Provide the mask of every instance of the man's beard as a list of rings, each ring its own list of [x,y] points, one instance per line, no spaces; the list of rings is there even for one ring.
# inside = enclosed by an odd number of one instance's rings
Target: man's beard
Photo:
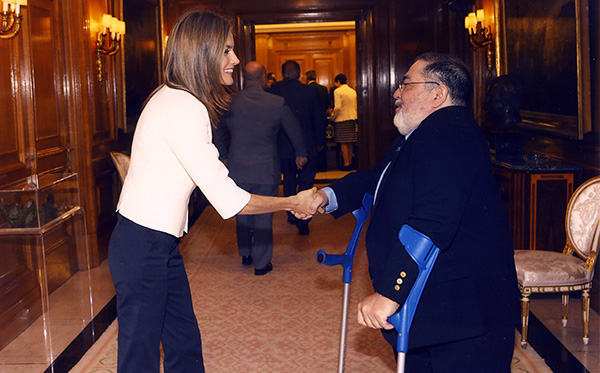
[[[405,136],[411,132],[411,131],[416,127],[409,122],[412,122],[407,114],[402,112],[400,109],[397,113],[396,111],[394,118],[393,117],[393,122],[397,129],[398,129],[399,133]]]

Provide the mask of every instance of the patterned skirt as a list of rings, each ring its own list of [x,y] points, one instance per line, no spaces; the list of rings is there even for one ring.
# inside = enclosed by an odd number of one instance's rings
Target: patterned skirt
[[[340,143],[353,143],[357,142],[357,127],[358,125],[356,120],[349,120],[347,121],[335,122],[335,142]]]

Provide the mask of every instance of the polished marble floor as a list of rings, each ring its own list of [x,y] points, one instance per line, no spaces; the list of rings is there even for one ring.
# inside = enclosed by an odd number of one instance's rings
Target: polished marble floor
[[[59,369],[53,369],[53,364],[58,360],[64,360],[66,356],[70,356],[69,360],[76,363],[90,346],[116,317],[114,302],[115,292],[108,268],[108,263],[104,262],[98,267],[86,272],[79,272],[50,295],[48,311],[4,348],[0,352],[0,372],[67,372],[70,367],[63,370]],[[111,313],[111,303],[113,309]]]
[[[589,328],[590,340],[588,345],[584,345],[582,340],[583,332],[583,326],[581,306],[581,301],[580,297],[574,297],[570,300],[567,326],[563,327],[561,322],[562,308],[560,294],[535,294],[531,297],[531,312],[534,316],[530,323],[529,339],[532,346],[545,360],[554,372],[583,372],[600,373],[600,318],[598,313],[593,310],[590,311],[590,324]],[[597,294],[600,289],[592,289]],[[581,363],[582,367],[575,363]]]

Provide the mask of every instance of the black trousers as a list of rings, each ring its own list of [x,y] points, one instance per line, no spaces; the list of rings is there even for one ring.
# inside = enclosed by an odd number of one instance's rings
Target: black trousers
[[[283,176],[283,190],[284,196],[292,196],[301,191],[309,189],[313,187],[318,165],[317,157],[310,157],[309,155],[307,164],[300,170],[298,170],[294,159],[286,158],[281,158],[281,168]],[[295,216],[288,211],[287,214],[290,220],[295,220]],[[304,220],[299,223],[307,226],[310,220]]]
[[[281,166],[283,177],[283,188],[284,196],[291,196],[296,194],[301,191],[309,189],[313,187],[317,169],[317,161],[316,157],[308,157],[308,163],[300,170],[298,170],[294,159],[282,158],[281,161]]]
[[[160,345],[162,341],[164,353],[164,367],[166,372],[204,372],[200,332],[194,312],[188,280],[181,255],[178,248],[178,239],[171,235],[143,227],[119,215],[117,224],[112,234],[109,246],[109,266],[112,278],[117,294],[117,315],[119,327],[118,342],[118,372],[159,372],[160,360]]]
[[[410,349],[406,355],[406,361],[405,372],[410,373],[472,373],[509,373],[514,349],[515,331],[515,326],[504,326],[490,331],[484,335],[468,339],[432,346]]]

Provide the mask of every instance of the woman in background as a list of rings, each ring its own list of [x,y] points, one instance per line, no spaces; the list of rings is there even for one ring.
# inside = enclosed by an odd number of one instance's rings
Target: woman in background
[[[240,62],[233,50],[232,25],[228,20],[212,12],[195,10],[185,14],[176,22],[167,42],[164,59],[164,83],[150,95],[138,121],[132,145],[131,161],[118,204],[118,220],[109,245],[109,266],[117,294],[117,313],[119,325],[118,348],[118,372],[158,372],[160,364],[160,345],[162,341],[165,372],[204,372],[201,338],[193,308],[188,280],[178,246],[179,239],[187,228],[187,208],[190,195],[196,184],[223,219],[239,214],[257,214],[292,209],[302,216],[308,215],[315,189],[287,198],[252,195],[241,189],[228,177],[228,171],[218,159],[218,153],[212,142],[212,131],[218,116],[227,106],[229,98],[225,85],[233,85],[233,69]]]

